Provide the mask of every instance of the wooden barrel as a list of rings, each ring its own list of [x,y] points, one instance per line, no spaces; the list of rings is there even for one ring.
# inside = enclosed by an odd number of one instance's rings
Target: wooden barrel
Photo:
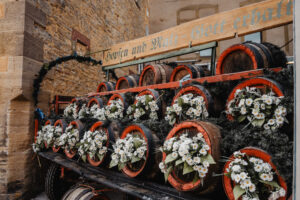
[[[106,82],[102,82],[98,85],[97,90],[97,92],[102,92],[113,91],[115,88],[116,84],[113,82],[108,81]]]
[[[62,200],[109,200],[109,198],[102,193],[94,189],[94,188],[83,185],[79,185],[79,186],[73,188],[66,192],[63,197]]]
[[[68,126],[72,126],[71,125],[75,127],[77,130],[78,128],[79,134],[80,137],[79,138],[80,140],[83,135],[83,131],[84,127],[83,123],[79,120],[74,120],[76,121],[71,121]],[[70,151],[65,149],[64,152],[67,157],[71,159],[72,158],[76,155],[76,150],[70,150]]]
[[[276,169],[276,167],[272,162],[272,157],[266,152],[260,149],[253,147],[247,147],[245,148],[240,150],[241,153],[245,153],[249,156],[251,157],[255,157],[261,159],[265,162],[269,163],[275,172],[277,176],[279,185],[286,191],[287,191],[287,185],[283,178],[280,175]],[[229,200],[235,200],[233,192],[234,183],[231,181],[230,177],[228,177],[225,175],[223,175],[223,186],[226,194]],[[225,165],[223,171],[223,173],[226,173],[226,169],[230,167],[229,166],[231,162],[234,158],[233,154],[228,160]],[[287,197],[282,197],[277,200],[285,200],[286,198]],[[241,199],[240,197],[239,200]]]
[[[228,105],[231,100],[234,99],[236,91],[239,89],[240,90],[247,87],[254,87],[258,88],[262,90],[262,92],[267,92],[265,91],[270,90],[275,93],[276,96],[281,97],[279,96],[284,96],[283,87],[277,82],[271,79],[267,78],[259,77],[261,78],[254,78],[248,79],[240,83],[232,90],[227,99],[226,107],[228,110]],[[234,119],[232,115],[228,114],[227,117],[229,120],[233,120]]]
[[[221,138],[220,131],[214,124],[208,122],[196,121],[186,121],[181,123],[176,126],[171,130],[166,138],[166,140],[184,133],[188,133],[188,135],[192,137],[198,134],[199,132],[202,133],[203,137],[210,148],[209,152],[217,163],[220,158],[220,142]],[[219,169],[218,164],[214,164],[209,166],[209,170],[204,179],[203,187],[202,185],[201,179],[194,181],[194,174],[195,172],[185,175],[180,174],[176,173],[176,168],[171,172],[168,177],[168,182],[176,189],[180,191],[196,191],[201,194],[209,193],[215,189],[218,180],[217,177],[213,176],[213,173],[218,173]],[[166,158],[166,155],[167,154],[163,153],[163,162]]]
[[[116,84],[116,85],[115,89],[118,90],[130,88],[136,87],[138,86],[139,76],[140,75],[134,74],[132,75],[130,75],[119,78]]]
[[[122,102],[124,106],[124,111],[125,113],[128,107],[128,104],[125,94],[121,93],[117,93],[113,95],[112,95],[108,101],[107,105],[110,105],[112,100],[116,100],[120,99]]]
[[[55,121],[52,119],[50,119],[46,121],[44,125],[44,126],[49,125],[54,125]],[[45,140],[44,143],[45,147],[47,150],[48,146],[46,142]]]
[[[275,63],[275,57],[279,57],[274,54],[274,51],[270,51],[271,45],[262,44],[251,42],[246,42],[242,44],[237,44],[230,47],[225,50],[220,56],[217,63],[216,70],[215,74],[217,75],[221,74],[238,72],[243,71],[265,68],[277,67],[278,58]],[[284,60],[282,63],[286,62],[285,56],[280,58]],[[273,48],[276,45],[272,45]],[[284,54],[281,50],[280,52]],[[286,65],[281,67],[287,66]]]
[[[172,104],[173,105],[176,99],[177,99],[181,96],[190,93],[194,94],[192,95],[202,96],[204,99],[207,111],[210,113],[213,111],[214,102],[212,97],[209,91],[204,87],[200,85],[194,84],[192,85],[188,85],[179,90],[179,92],[175,95],[173,99]]]
[[[105,145],[108,148],[112,149],[112,143],[116,142],[113,134],[109,127],[107,128],[105,128],[103,127],[104,123],[103,121],[99,121],[95,123],[94,123],[90,129],[91,133],[92,132],[99,130],[103,130],[106,134],[107,138],[107,141]],[[93,159],[88,155],[87,154],[87,159],[89,163],[93,166],[98,166],[101,164],[107,164],[110,158],[111,151],[107,151],[106,155],[101,159],[103,160],[96,159],[98,158]]]
[[[156,135],[148,128],[142,124],[134,124],[127,126],[122,133],[120,138],[123,139],[129,134],[136,134],[140,136],[146,141],[147,145],[146,160],[142,160],[132,164],[127,164],[122,170],[122,172],[126,175],[131,178],[140,177],[154,178],[158,173],[158,164],[161,158],[160,157],[160,153],[154,153],[156,152],[158,147],[157,143],[158,139]]]
[[[97,96],[96,96],[92,98],[91,98],[88,103],[87,106],[89,108],[91,108],[93,105],[97,104],[99,108],[103,108],[104,104],[103,100],[101,100],[103,99]]]
[[[173,68],[171,66],[163,64],[156,64],[152,65],[149,65],[144,68],[141,74],[139,82],[139,86],[143,86],[152,85],[156,84],[165,83],[169,82]]]
[[[58,120],[54,123],[54,127],[59,126],[62,128],[62,133],[61,133],[62,135],[68,125],[66,121],[64,119],[60,119]],[[52,148],[53,152],[58,152],[60,149],[60,147],[57,147],[53,146]]]
[[[183,78],[188,75],[190,76],[190,79],[198,78],[203,77],[205,76],[205,72],[202,66],[190,65],[179,65],[173,70],[170,78],[170,82],[176,81],[180,81]]]

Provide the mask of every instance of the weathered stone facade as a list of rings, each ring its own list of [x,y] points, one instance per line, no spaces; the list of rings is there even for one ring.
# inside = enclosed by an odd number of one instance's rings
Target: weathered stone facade
[[[59,57],[69,55],[75,51],[83,55],[87,53],[94,52],[107,48],[113,44],[143,36],[146,32],[148,0],[133,1],[129,0],[107,1],[89,0],[85,1],[71,0],[1,0],[0,5],[0,199],[26,199],[26,195],[34,188],[34,173],[36,164],[32,157],[31,144],[33,140],[33,116],[34,106],[32,98],[33,80],[43,64]],[[52,100],[54,94],[76,96],[95,91],[98,83],[104,79],[100,66],[94,67],[70,61],[58,66],[49,72],[43,82],[39,97],[39,105],[43,110],[47,110],[49,104]],[[118,76],[125,75],[129,69],[116,71]],[[102,53],[96,53],[91,56],[98,60],[102,58]]]

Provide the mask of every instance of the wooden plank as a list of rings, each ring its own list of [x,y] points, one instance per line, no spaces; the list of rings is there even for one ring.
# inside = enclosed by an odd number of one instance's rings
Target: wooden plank
[[[148,62],[160,60],[169,58],[173,57],[190,53],[198,51],[207,49],[212,48],[217,46],[217,42],[211,42],[209,43],[200,45],[188,48],[181,49],[177,51],[167,53],[154,56],[148,57],[141,59],[136,60],[115,65],[103,67],[103,70],[107,70],[124,67],[128,66],[135,65]]]
[[[160,84],[151,85],[139,87],[125,89],[112,91],[97,93],[89,93],[88,95],[89,97],[96,96],[101,96],[113,94],[117,93],[121,93],[134,92],[132,93],[140,92],[146,89],[159,89],[178,88],[192,82],[197,82],[201,84],[205,82],[210,83],[221,82],[226,81],[230,81],[242,79],[246,79],[255,77],[260,76],[264,74],[264,69],[258,69],[256,70],[252,70],[240,72],[225,74],[212,76],[204,77],[193,79],[188,80],[184,82],[177,81],[175,82],[171,82]],[[268,69],[271,70],[275,72],[278,72],[282,70],[282,69],[283,68],[280,67],[276,68],[272,68]]]
[[[220,13],[203,18],[191,21],[180,25],[148,36],[122,43],[114,45],[108,50],[103,53],[103,66],[109,66],[154,55],[189,47],[190,46],[199,45],[213,41],[217,41],[235,37],[235,35],[243,35],[279,26],[293,22],[293,0],[268,0],[262,2]]]

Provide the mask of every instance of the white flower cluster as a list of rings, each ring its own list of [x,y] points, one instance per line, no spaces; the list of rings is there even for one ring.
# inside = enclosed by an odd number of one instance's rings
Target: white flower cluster
[[[59,126],[53,127],[55,126],[49,125],[44,125],[40,131],[38,131],[36,141],[33,145],[33,148],[34,152],[38,152],[39,151],[43,148],[45,147],[45,143],[46,143],[48,148],[54,145],[54,144],[58,137],[59,138],[62,131],[61,127]]]
[[[158,120],[158,112],[159,108],[157,104],[152,95],[145,95],[141,96],[137,96],[136,99],[136,104],[131,105],[127,110],[127,116],[128,114],[130,119],[139,120],[142,118],[145,119],[149,119]]]
[[[115,100],[111,100],[110,102],[110,105],[107,105],[105,108],[105,114],[106,118],[110,119],[110,120],[114,119],[123,118],[123,114],[124,108],[123,102],[119,99]]]
[[[64,133],[60,136],[57,146],[59,146],[69,151],[74,149],[75,147],[77,142],[79,142],[79,130],[74,127],[73,125],[69,125],[66,129]]]
[[[237,121],[241,122],[247,119],[254,127],[264,127],[265,130],[270,129],[274,130],[282,126],[286,120],[287,110],[283,105],[282,100],[285,97],[276,97],[274,93],[270,92],[267,94],[261,94],[261,92],[258,88],[254,87],[247,87],[241,90],[239,88],[235,93],[235,97],[228,103],[226,113],[232,115]]]
[[[81,142],[77,145],[78,147],[78,153],[85,163],[86,161],[86,157],[88,154],[90,158],[95,160],[97,158],[99,161],[103,159],[103,158],[107,152],[107,148],[105,145],[108,139],[105,131],[103,130],[97,130],[93,132],[91,131],[87,131],[85,132],[83,138],[79,141]]]
[[[242,200],[256,200],[260,199],[259,190],[266,190],[270,192],[269,199],[277,199],[285,196],[286,192],[283,188],[279,186],[277,182],[274,181],[274,175],[275,173],[269,163],[263,161],[262,159],[254,157],[249,157],[244,153],[238,151],[234,153],[234,159],[230,162],[229,166],[226,170],[226,175],[230,177],[233,182],[235,183],[235,187],[239,187],[241,191],[239,194],[234,194],[236,200],[242,195]],[[262,188],[258,188],[257,184],[263,184],[264,189]]]
[[[145,160],[147,158],[145,157],[147,150],[147,144],[145,140],[138,135],[129,134],[128,133],[124,139],[118,139],[114,145],[113,146],[113,152],[111,156],[111,160],[110,167],[111,168],[118,165],[119,170],[123,169],[126,165],[127,164],[132,163],[130,164],[143,160],[141,159]]]
[[[198,173],[199,178],[203,179],[207,175],[210,164],[215,164],[213,157],[209,153],[210,148],[203,137],[202,133],[198,132],[196,136],[190,138],[187,133],[182,134],[182,135],[171,138],[165,141],[163,146],[161,150],[166,154],[166,159],[159,164],[159,167],[165,175],[166,180],[169,174],[176,166],[183,165],[183,174],[194,172]]]
[[[105,113],[105,108],[99,108],[98,104],[95,104],[91,106],[89,112],[92,118],[94,118],[102,121],[106,120]]]
[[[77,107],[78,109],[76,102],[74,102],[70,104],[64,109],[64,117],[68,117],[76,119],[78,118]]]
[[[80,109],[77,116],[78,116],[78,119],[80,119],[89,117],[90,111],[90,109],[85,105],[87,104],[83,104]]]
[[[176,120],[179,119],[179,120],[186,119],[203,119],[208,117],[208,111],[207,111],[204,99],[202,96],[195,96],[191,93],[188,93],[177,98],[172,106],[167,107],[167,112],[165,118],[169,123],[171,125],[175,124]]]

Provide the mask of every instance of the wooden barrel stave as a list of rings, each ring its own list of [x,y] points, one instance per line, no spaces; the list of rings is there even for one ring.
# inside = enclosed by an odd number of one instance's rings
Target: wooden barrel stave
[[[147,65],[143,70],[140,77],[139,82],[139,86],[144,86],[156,84],[165,83],[169,82],[173,68],[171,66],[163,64],[155,64],[153,65]]]
[[[170,82],[176,81],[180,81],[181,79],[187,75],[190,75],[190,79],[198,78],[203,77],[205,76],[205,72],[202,66],[190,65],[179,65],[173,70],[170,78]]]
[[[95,104],[97,104],[99,108],[103,108],[104,104],[103,100],[101,100],[103,99],[97,96],[92,98],[91,98],[88,103],[87,106],[89,108],[93,106]]]
[[[102,92],[113,91],[115,89],[115,85],[117,85],[113,82],[108,81],[106,82],[102,82],[98,85],[97,90],[97,92]]]
[[[116,84],[115,89],[118,90],[130,88],[139,86],[138,85],[139,77],[139,75],[135,74],[134,75],[130,75],[119,78]]]

